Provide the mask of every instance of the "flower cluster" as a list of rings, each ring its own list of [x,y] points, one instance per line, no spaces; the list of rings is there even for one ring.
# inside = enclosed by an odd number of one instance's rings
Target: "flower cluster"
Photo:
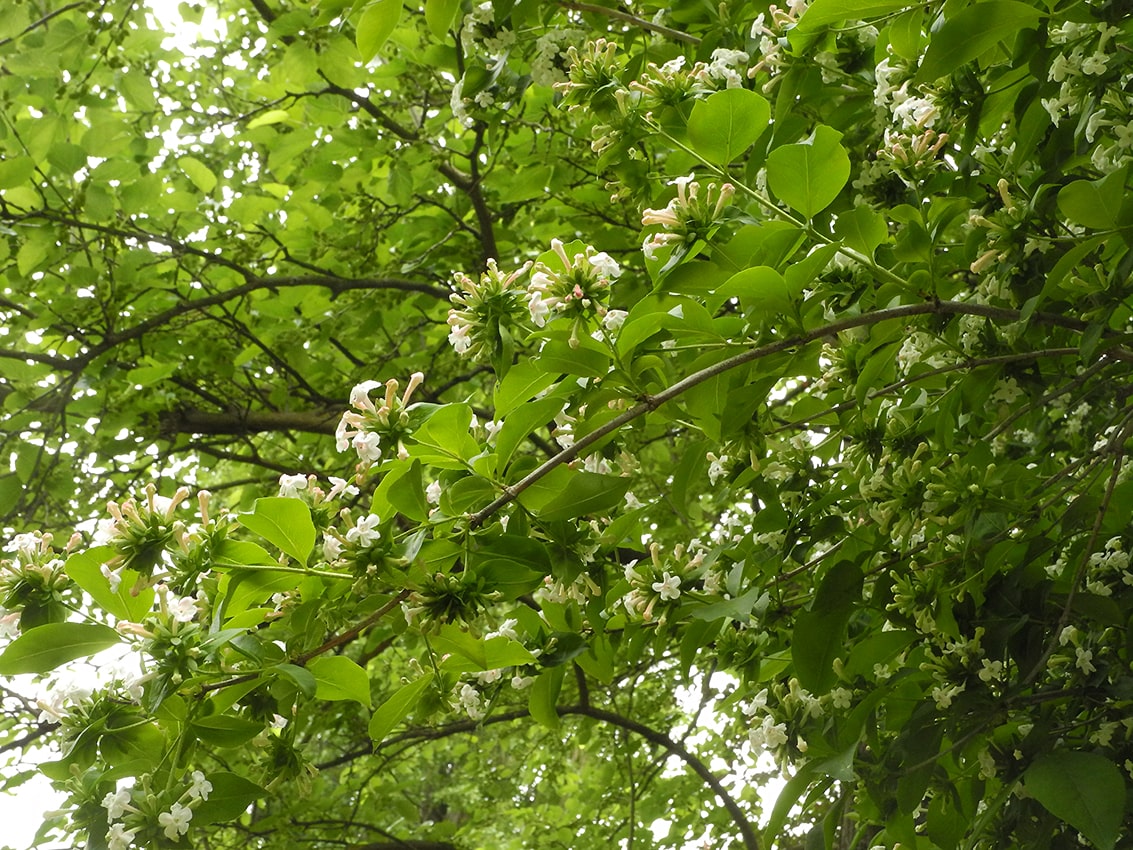
[[[1129,84],[1128,62],[1118,59],[1122,37],[1120,28],[1101,22],[1094,24],[1066,21],[1050,32],[1051,43],[1064,47],[1051,61],[1047,76],[1051,89],[1057,83],[1057,91],[1040,100],[1055,127],[1066,121],[1078,121],[1091,151],[1091,164],[1101,173],[1112,173],[1133,160],[1133,109],[1128,98],[1116,94]],[[1104,80],[1121,74],[1121,86],[1102,85]],[[1091,111],[1083,117],[1083,110]],[[1102,91],[1100,103],[1097,96]]]
[[[677,195],[663,209],[645,209],[642,216],[642,223],[644,227],[660,226],[663,230],[649,234],[643,245],[644,256],[651,260],[657,259],[658,249],[681,246],[690,250],[700,242],[707,242],[727,219],[728,208],[735,193],[735,187],[730,183],[709,183],[702,191],[693,173],[685,177],[674,178],[669,185],[677,186]]]
[[[62,600],[70,582],[64,570],[64,563],[52,545],[52,534],[26,533],[15,535],[7,550],[16,554],[13,558],[0,559],[0,634],[14,636],[18,631],[66,618]]]
[[[152,833],[159,830],[167,840],[177,842],[188,833],[195,809],[208,798],[214,787],[201,770],[193,770],[190,776],[190,785],[167,809],[163,808],[160,798],[147,790],[151,780],[148,775],[141,777],[139,784],[132,789],[120,788],[106,793],[100,804],[106,809],[109,828],[105,837],[108,850],[127,850],[134,846],[139,832]]]
[[[670,559],[663,556],[660,546],[654,543],[650,547],[650,562],[632,562],[624,568],[624,576],[629,589],[618,601],[630,617],[645,622],[653,622],[658,606],[666,610],[657,620],[658,624],[665,624],[669,610],[679,607],[679,600],[682,594],[682,583],[686,583],[705,572],[706,553],[694,540],[691,556],[683,545],[676,546]]]
[[[605,39],[598,39],[587,43],[581,50],[572,46],[566,51],[569,61],[568,80],[555,84],[554,89],[563,95],[563,103],[569,110],[592,109],[601,113],[611,109],[614,92],[621,89],[619,74],[620,68],[617,58],[617,45]]]
[[[495,260],[490,259],[478,282],[463,272],[454,273],[453,278],[458,291],[449,297],[454,306],[449,310],[447,322],[451,329],[448,339],[457,354],[469,356],[474,359],[484,355],[489,356],[504,352],[510,345],[516,330],[523,327],[527,313],[524,302],[525,290],[516,284],[533,264],[529,262],[506,275],[500,271]]]
[[[606,312],[605,302],[610,284],[622,274],[619,264],[604,252],[597,252],[590,245],[571,255],[560,240],[552,238],[550,255],[536,264],[528,289],[527,304],[532,321],[542,328],[548,320],[560,315],[570,316],[578,321],[591,315],[604,316]],[[576,338],[572,338],[572,344],[577,345]]]
[[[354,387],[350,396],[350,403],[354,410],[343,413],[336,431],[336,448],[341,452],[353,447],[359,457],[361,468],[367,468],[381,459],[383,437],[387,445],[394,446],[399,457],[407,457],[402,440],[408,433],[408,408],[413,392],[424,382],[424,375],[419,372],[412,374],[404,392],[400,398],[396,395],[400,384],[393,378],[385,383],[385,394],[380,405],[375,405],[369,394],[383,384],[372,380],[362,382]]]

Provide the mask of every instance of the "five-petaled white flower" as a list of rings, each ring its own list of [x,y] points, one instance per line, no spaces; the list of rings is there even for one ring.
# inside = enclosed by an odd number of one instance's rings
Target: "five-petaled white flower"
[[[128,790],[117,790],[119,791],[107,793],[103,799],[101,805],[107,809],[107,818],[109,822],[119,819],[130,807],[131,796]]]
[[[208,780],[202,771],[196,770],[191,773],[192,782],[188,792],[191,799],[207,800],[209,794],[213,789],[213,785]]]
[[[363,547],[367,547],[380,538],[380,532],[376,529],[381,520],[376,514],[370,514],[359,520],[355,526],[347,531],[346,536],[347,541]]]
[[[169,812],[161,812],[158,816],[158,823],[163,829],[165,836],[172,840],[179,840],[180,836],[187,833],[193,814],[191,809],[179,803],[173,803]]]
[[[361,460],[369,462],[375,462],[381,458],[380,439],[380,435],[373,432],[359,432],[353,437],[352,445]]]
[[[303,475],[291,475],[285,474],[280,476],[279,483],[280,488],[278,493],[279,497],[297,498],[299,491],[307,489],[309,483],[307,477]]]
[[[674,600],[678,598],[680,594],[679,587],[681,583],[681,579],[677,576],[671,575],[667,570],[663,574],[663,581],[652,583],[652,589],[660,594],[661,600]]]
[[[113,823],[106,835],[107,846],[108,850],[126,850],[130,847],[138,829],[126,830],[123,824],[119,823]]]

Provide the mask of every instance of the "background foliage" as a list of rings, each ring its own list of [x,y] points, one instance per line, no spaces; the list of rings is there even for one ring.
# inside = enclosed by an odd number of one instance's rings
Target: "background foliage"
[[[1126,847],[1131,744],[1130,395],[1133,26],[1127,2],[997,0],[679,3],[223,0],[179,6],[189,38],[170,42],[149,9],[130,0],[12,0],[0,21],[1,513],[9,530],[0,580],[4,691],[0,748],[15,759],[46,742],[52,755],[42,769],[69,798],[39,834],[87,847],[728,847]],[[69,678],[94,653],[114,647],[92,690]],[[782,769],[790,781],[767,809],[758,788]]]

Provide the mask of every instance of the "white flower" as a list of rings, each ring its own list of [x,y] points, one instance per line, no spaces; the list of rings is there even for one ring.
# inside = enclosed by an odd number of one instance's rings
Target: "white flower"
[[[485,635],[485,640],[501,636],[509,639],[519,641],[519,636],[515,629],[518,624],[517,620],[513,618],[508,618],[496,630]]]
[[[107,793],[103,799],[101,805],[107,809],[107,815],[108,823],[121,818],[126,811],[131,810],[130,804],[131,798],[129,791],[125,790],[117,790],[119,791]]]
[[[602,323],[604,328],[609,331],[615,331],[620,330],[623,325],[628,314],[627,311],[613,309],[607,311]]]
[[[472,720],[479,720],[486,714],[481,706],[481,695],[471,684],[464,684],[457,696],[462,707]]]
[[[180,836],[188,832],[189,824],[193,814],[192,810],[178,803],[174,803],[169,812],[163,812],[158,815],[158,824],[164,828],[164,835],[171,840],[179,840]]]
[[[681,579],[677,576],[671,575],[668,571],[664,571],[662,582],[655,582],[651,585],[653,590],[659,593],[662,600],[674,600],[678,598],[680,594],[679,587],[681,583]]]
[[[547,317],[550,313],[550,305],[542,299],[542,293],[538,291],[531,291],[528,296],[528,308],[533,322],[539,327],[545,326]],[[533,277],[532,283],[534,284],[536,278],[541,273],[536,273]]]
[[[169,613],[176,622],[183,623],[188,623],[192,621],[199,611],[199,607],[197,599],[190,597],[171,597],[167,604]]]
[[[367,547],[380,538],[380,532],[377,531],[377,527],[380,523],[380,518],[374,514],[370,514],[358,521],[354,527],[347,531],[346,536],[347,541],[363,547]]]
[[[1090,650],[1079,647],[1076,650],[1077,661],[1075,666],[1080,669],[1083,673],[1088,674],[1095,672],[1096,668],[1092,662],[1093,654]]]
[[[108,581],[112,593],[117,593],[122,579],[121,573],[122,567],[117,570],[111,570],[105,563],[99,568],[102,574]]]
[[[619,264],[605,252],[599,252],[589,258],[590,265],[599,276],[610,279],[615,279],[620,276],[621,272]]]
[[[1097,52],[1084,60],[1081,65],[1082,72],[1087,75],[1100,75],[1105,72],[1107,65],[1108,57],[1103,53]]]
[[[742,705],[741,709],[746,716],[751,716],[766,707],[768,698],[768,689],[764,688],[759,692],[748,702]]]
[[[187,792],[191,799],[207,800],[209,794],[213,790],[213,786],[207,779],[205,775],[202,771],[196,770],[191,773],[191,785]]]
[[[749,733],[749,740],[753,748],[760,749],[775,749],[787,742],[786,726],[782,723],[776,724],[773,717],[766,715],[760,726],[752,729]]]
[[[335,498],[340,495],[347,497],[353,497],[358,495],[359,491],[358,487],[342,478],[331,476],[329,479],[333,486],[326,495],[326,500],[330,500]]]
[[[437,505],[439,503],[442,492],[442,487],[439,481],[434,481],[425,489],[425,495],[429,504]]]
[[[380,444],[380,435],[372,432],[359,432],[354,437],[352,443],[353,447],[361,460],[369,462],[375,462],[380,459],[381,455]]]
[[[706,456],[711,462],[708,471],[708,476],[711,484],[715,485],[719,479],[725,475],[727,471],[727,465],[729,462],[729,457],[725,455],[718,457],[711,453]]]
[[[995,679],[1002,679],[1004,668],[1003,662],[998,660],[992,661],[986,658],[982,660],[982,666],[978,673],[978,677],[985,682],[989,682]]]
[[[534,683],[536,677],[526,677],[519,675],[515,675],[510,682],[514,690],[521,690],[525,689]]]
[[[350,402],[351,406],[359,410],[368,411],[373,411],[375,408],[373,402],[369,399],[369,394],[372,390],[382,386],[380,382],[373,380],[368,380],[354,386],[351,391],[350,396]]]
[[[840,687],[833,689],[830,693],[832,707],[838,710],[848,710],[851,706],[852,692],[848,689]]]
[[[448,340],[457,355],[462,355],[466,354],[470,350],[472,342],[470,335],[473,326],[469,323],[457,321],[453,322],[450,316],[450,322],[452,329],[449,335]]]
[[[138,829],[126,830],[122,823],[116,823],[111,825],[106,837],[107,845],[108,850],[126,850],[130,847]]]
[[[490,420],[484,424],[484,428],[488,445],[494,445],[498,434],[504,423],[502,420]]]
[[[343,549],[343,545],[339,539],[329,534],[324,534],[323,551],[324,558],[328,561],[333,561],[337,559],[341,556]]]
[[[294,498],[298,497],[298,491],[307,489],[309,483],[307,477],[303,475],[291,475],[285,474],[280,476],[279,483],[280,487],[278,495],[282,497]]]

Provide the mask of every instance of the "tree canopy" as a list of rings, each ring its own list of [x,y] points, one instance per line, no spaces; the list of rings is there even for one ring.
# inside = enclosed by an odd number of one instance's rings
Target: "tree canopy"
[[[0,742],[12,791],[39,767],[67,797],[36,839],[98,850],[141,848],[862,848],[1110,848],[1129,845],[1132,727],[1133,301],[1133,21],[1125,0],[790,0],[785,9],[755,1],[212,0],[182,3],[179,39],[137,0],[7,0],[0,22],[0,507],[5,532],[0,570]],[[760,789],[781,774],[787,782],[773,805]],[[98,686],[79,688],[74,675],[93,666]]]

